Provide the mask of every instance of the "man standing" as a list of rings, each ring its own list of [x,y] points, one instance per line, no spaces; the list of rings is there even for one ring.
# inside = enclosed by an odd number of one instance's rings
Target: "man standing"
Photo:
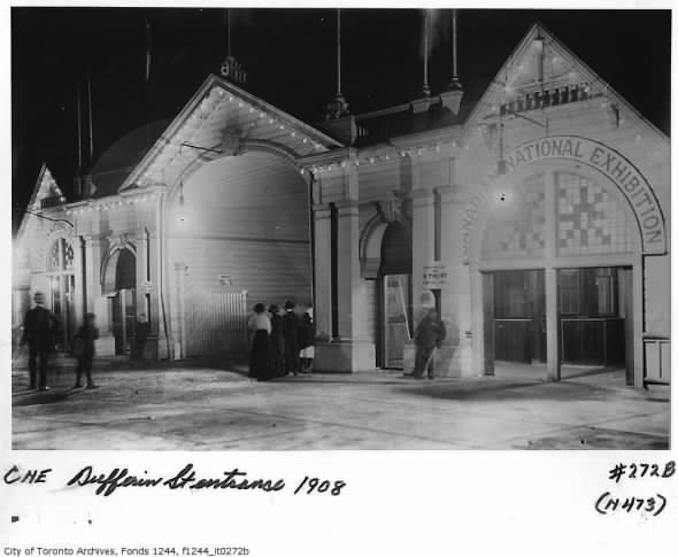
[[[134,347],[133,358],[144,363],[146,361],[144,354],[145,347],[150,331],[150,324],[147,319],[145,313],[141,313],[138,317],[135,327]]]
[[[412,374],[405,374],[421,380],[427,371],[429,379],[433,379],[434,375],[433,368],[433,358],[436,350],[444,339],[446,335],[446,330],[444,324],[440,319],[435,308],[431,308],[420,322],[415,331],[414,338],[416,350],[414,370]]]
[[[300,358],[299,337],[299,319],[296,313],[294,312],[295,304],[288,300],[284,304],[285,312],[283,319],[283,334],[285,341],[285,369],[286,373],[292,373],[296,376],[299,371]]]
[[[59,322],[55,315],[44,307],[44,296],[42,292],[35,292],[34,297],[35,307],[27,311],[24,321],[24,328],[21,342],[21,346],[28,342],[29,350],[29,366],[30,380],[29,389],[36,389],[36,357],[40,360],[39,374],[37,384],[40,391],[48,390],[46,382],[48,356],[52,349]]]

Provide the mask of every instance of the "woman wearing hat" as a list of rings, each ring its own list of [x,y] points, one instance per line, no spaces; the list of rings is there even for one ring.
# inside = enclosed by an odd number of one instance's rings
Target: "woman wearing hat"
[[[276,305],[271,305],[268,310],[270,315],[271,322],[270,351],[269,369],[271,377],[279,377],[285,375],[285,341],[283,333],[283,319],[281,315],[280,308]]]
[[[262,381],[270,378],[269,365],[271,322],[266,312],[266,306],[262,303],[257,303],[253,308],[253,312],[248,322],[248,328],[253,334],[250,354],[249,377]]]

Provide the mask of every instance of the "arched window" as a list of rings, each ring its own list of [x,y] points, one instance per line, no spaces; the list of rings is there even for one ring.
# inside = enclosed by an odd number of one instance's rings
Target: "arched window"
[[[58,238],[53,244],[48,254],[47,269],[49,272],[58,271],[66,271],[73,270],[74,262],[74,251],[70,242],[64,238]]]
[[[75,305],[74,307],[75,285],[74,249],[70,241],[65,238],[59,238],[50,246],[47,256],[46,268],[49,286],[48,301],[52,310],[62,323],[59,330],[61,336],[56,340],[63,348],[69,346],[76,324]]]

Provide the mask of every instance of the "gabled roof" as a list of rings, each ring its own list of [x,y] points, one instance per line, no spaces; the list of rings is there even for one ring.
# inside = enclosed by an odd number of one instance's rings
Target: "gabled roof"
[[[558,89],[574,89],[585,98],[601,97],[604,101],[622,108],[644,122],[660,136],[664,141],[668,140],[665,135],[642,115],[586,64],[542,26],[538,23],[533,25],[500,69],[469,117],[465,133],[469,133],[475,128],[474,124],[481,124],[483,118],[495,116],[500,113],[501,107],[529,96],[533,96],[545,90],[552,92]]]
[[[323,152],[343,146],[339,142],[322,132],[271,105],[218,76],[210,75],[179,114],[161,135],[121,186],[120,190],[160,183],[171,185],[191,166],[223,154],[235,154],[245,147],[253,145],[281,153],[292,159],[310,154]]]
[[[28,205],[28,210],[36,211],[46,206],[64,203],[66,199],[57,184],[46,164],[47,163],[43,163],[39,172],[37,181]]]
[[[66,199],[61,190],[58,186],[45,162],[42,163],[34,188],[21,222],[17,235],[18,238],[23,234],[27,221],[31,214],[40,211],[41,209],[65,203]]]

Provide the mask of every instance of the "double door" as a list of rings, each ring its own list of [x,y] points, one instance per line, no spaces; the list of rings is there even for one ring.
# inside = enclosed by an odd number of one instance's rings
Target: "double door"
[[[60,324],[54,342],[61,350],[65,350],[69,347],[77,326],[76,321],[76,314],[74,306],[75,302],[75,276],[69,272],[51,275],[49,279],[50,283],[50,297],[51,307],[53,312],[59,320]]]
[[[632,361],[627,353],[632,341],[631,268],[601,267],[581,268],[559,269],[555,274],[557,298],[557,315],[552,317],[558,322],[554,332],[557,337],[558,363],[607,367],[624,365],[625,361]],[[527,363],[545,363],[547,359],[545,280],[544,269],[501,271],[486,274],[484,291],[486,324],[485,335],[487,368],[491,369],[494,360]]]

